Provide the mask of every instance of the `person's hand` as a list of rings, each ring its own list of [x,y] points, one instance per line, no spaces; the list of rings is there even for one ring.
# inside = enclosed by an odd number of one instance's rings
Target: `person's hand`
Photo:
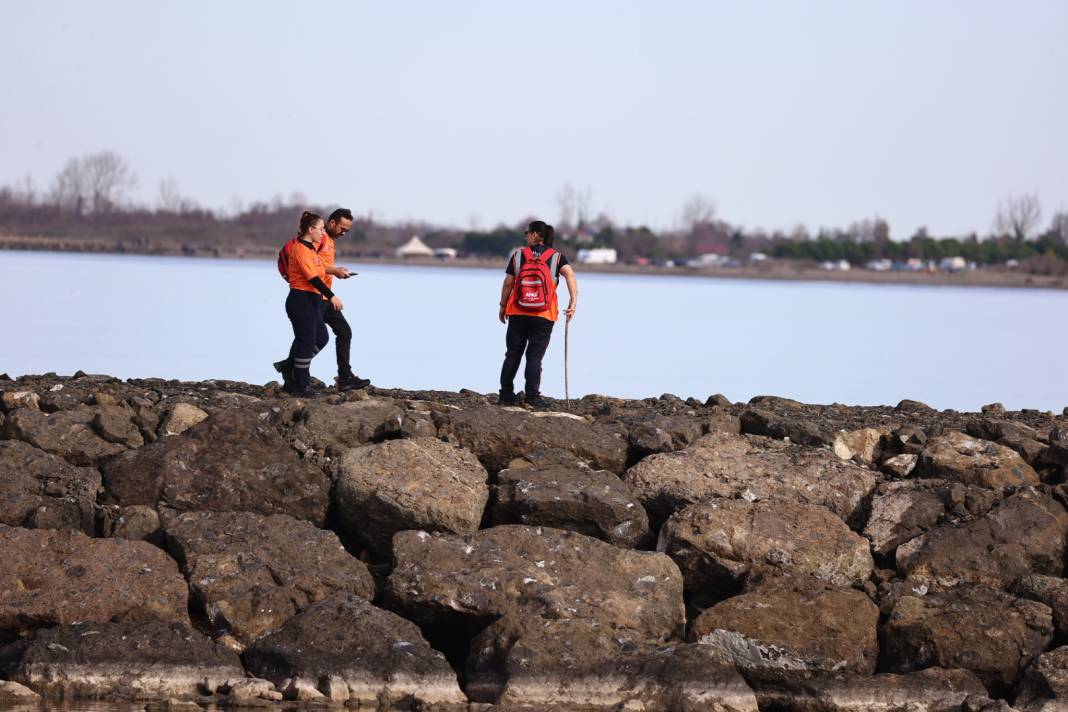
[[[570,321],[573,317],[577,309],[577,305],[573,304],[569,304],[569,305],[565,310],[565,314],[567,318],[567,321]]]
[[[501,305],[499,309],[499,313],[498,317],[500,322],[503,324],[507,322],[506,309],[505,305]]]
[[[343,303],[338,296],[334,295],[330,300],[330,303],[333,309],[339,311],[343,310],[344,306]]]
[[[350,272],[347,268],[343,267],[337,267],[334,271],[335,276],[341,279],[347,279],[351,277],[354,273]]]

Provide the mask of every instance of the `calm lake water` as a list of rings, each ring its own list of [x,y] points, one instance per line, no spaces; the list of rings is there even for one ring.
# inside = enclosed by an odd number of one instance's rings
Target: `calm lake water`
[[[570,329],[570,386],[572,398],[593,392],[625,397],[656,396],[666,392],[701,398],[720,391],[736,402],[760,394],[780,395],[811,403],[893,404],[907,397],[938,407],[973,411],[989,401],[1058,412],[1068,404],[1068,291],[749,281],[654,276],[582,274],[579,267],[580,306]],[[283,304],[287,291],[272,262],[0,251],[0,295],[3,305],[0,371],[14,376],[52,371],[68,375],[78,370],[124,377],[219,378],[261,383],[277,378],[270,364],[287,354],[292,335]],[[384,388],[496,391],[506,328],[495,319],[503,270],[367,265],[343,261],[361,274],[335,284],[354,330],[354,370]],[[564,327],[558,323],[545,362],[542,392],[562,398]],[[330,383],[337,369],[332,344],[313,361],[312,374]]]

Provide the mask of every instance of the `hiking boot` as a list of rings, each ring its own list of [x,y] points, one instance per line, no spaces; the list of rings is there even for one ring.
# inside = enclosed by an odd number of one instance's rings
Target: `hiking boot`
[[[302,388],[298,388],[286,389],[292,397],[297,398],[314,399],[320,397],[321,393],[318,391],[310,387],[306,387]]]
[[[358,390],[368,387],[371,383],[370,379],[361,378],[354,374],[350,373],[346,375],[338,378],[337,386],[338,390],[343,392],[353,390]]]
[[[294,368],[291,360],[288,358],[273,364],[274,369],[281,374],[283,381],[283,386],[284,390],[289,391],[294,387]]]
[[[503,406],[506,405],[518,405],[518,400],[515,393],[505,393],[503,392],[499,394],[498,404]]]
[[[547,408],[549,404],[539,393],[534,395],[529,395],[525,396],[525,404],[534,408]]]

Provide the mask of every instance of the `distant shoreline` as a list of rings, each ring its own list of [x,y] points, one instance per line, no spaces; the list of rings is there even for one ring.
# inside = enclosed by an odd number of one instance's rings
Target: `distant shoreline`
[[[1068,277],[1028,274],[1000,268],[990,268],[953,273],[878,272],[862,269],[852,269],[848,271],[828,271],[806,264],[788,261],[771,260],[757,265],[739,267],[699,268],[617,264],[613,265],[581,264],[580,271],[588,273],[611,274],[634,274],[673,277],[696,277],[751,280],[931,286],[1045,289],[1068,290]],[[0,236],[0,250],[175,257],[274,260],[274,251],[257,245],[211,249],[203,245],[185,249],[172,245],[155,246],[93,242],[63,238],[36,238],[17,236]],[[338,262],[373,264],[493,269],[501,268],[505,260],[498,258],[458,258],[454,259],[371,257],[339,249]]]

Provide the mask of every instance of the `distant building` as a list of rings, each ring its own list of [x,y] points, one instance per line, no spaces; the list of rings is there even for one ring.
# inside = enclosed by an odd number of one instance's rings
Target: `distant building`
[[[956,272],[965,270],[968,266],[966,260],[960,256],[954,256],[942,258],[938,264],[938,270],[945,272]]]
[[[842,259],[842,260],[820,262],[821,269],[828,271],[848,271],[851,269],[851,265],[847,260]]]
[[[698,269],[703,268],[723,266],[727,259],[725,256],[712,253],[706,253],[691,259],[686,262],[687,267]]]
[[[420,257],[432,257],[436,253],[417,236],[413,236],[408,242],[396,249],[395,254],[399,258]]]
[[[870,271],[884,272],[892,270],[893,264],[890,259],[880,259],[878,260],[871,260],[866,263],[865,268]]]
[[[764,253],[760,252],[754,252],[749,255],[748,259],[750,263],[762,262],[768,259],[768,255]]]
[[[617,261],[617,251],[613,248],[595,248],[591,249],[583,249],[578,251],[577,258],[580,263],[589,264],[615,264]]]

